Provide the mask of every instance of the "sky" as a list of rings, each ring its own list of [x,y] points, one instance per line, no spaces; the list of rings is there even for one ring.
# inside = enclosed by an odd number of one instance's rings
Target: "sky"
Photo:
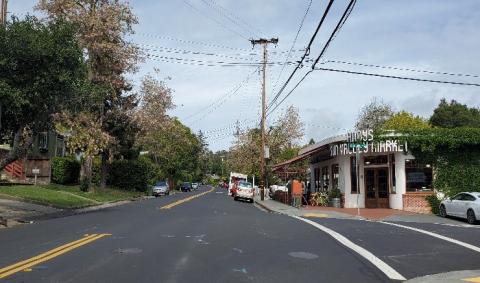
[[[267,38],[279,38],[278,45],[268,45],[268,60],[274,64],[267,67],[266,83],[267,102],[271,100],[293,70],[294,64],[281,65],[286,61],[295,62],[300,59],[319,22],[328,2],[324,0],[313,0],[295,44],[294,39],[311,0],[134,0],[129,3],[140,21],[129,39],[143,48],[147,58],[140,64],[138,73],[127,75],[133,84],[138,86],[143,75],[152,74],[165,81],[174,92],[173,96],[176,107],[169,114],[178,118],[195,132],[204,131],[211,150],[216,151],[230,148],[237,125],[242,129],[258,126],[261,106],[261,74],[256,64],[262,60],[262,50],[260,46],[251,47],[250,39]],[[350,16],[322,58],[321,62],[338,61],[458,74],[480,75],[480,31],[480,0],[404,0],[400,1],[370,0],[357,2]],[[392,106],[395,111],[405,110],[428,119],[441,98],[454,99],[471,107],[480,107],[480,87],[463,86],[380,78],[314,70],[267,119],[267,125],[271,125],[290,105],[297,107],[305,130],[303,144],[312,138],[316,141],[353,129],[360,108],[376,98]],[[480,78],[472,76],[446,75],[387,69],[330,62],[316,66],[330,68],[434,80],[480,83]],[[309,60],[317,57],[348,4],[347,0],[336,0],[312,45]],[[36,0],[10,0],[8,11],[21,17],[33,11]],[[285,95],[310,68],[311,63],[307,62],[297,73],[281,97]],[[226,66],[221,62],[255,64]]]

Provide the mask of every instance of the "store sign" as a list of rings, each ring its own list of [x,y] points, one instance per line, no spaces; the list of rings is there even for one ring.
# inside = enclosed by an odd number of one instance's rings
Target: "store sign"
[[[338,155],[350,155],[358,153],[382,153],[403,152],[407,152],[408,150],[407,142],[402,142],[395,139],[380,141],[373,141],[374,139],[373,130],[364,130],[360,131],[351,132],[347,133],[347,143],[335,144],[330,145],[330,156],[334,157]]]

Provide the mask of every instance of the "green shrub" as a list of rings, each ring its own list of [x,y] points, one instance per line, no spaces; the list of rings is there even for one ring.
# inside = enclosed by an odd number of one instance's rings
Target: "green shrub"
[[[329,193],[328,198],[329,196],[329,199],[337,198],[341,198],[341,191],[337,188],[332,189]]]
[[[122,189],[131,191],[135,191],[146,192],[150,184],[154,183],[156,169],[153,164],[145,159],[140,159],[136,160],[118,160],[113,162],[109,165],[108,176],[107,181],[109,185]]]
[[[52,182],[59,184],[71,184],[78,183],[79,176],[80,170],[80,163],[73,157],[55,157],[52,159],[51,166]]]
[[[92,179],[91,181],[93,185],[98,186],[100,185],[101,179],[101,157],[99,156],[97,156],[93,159],[92,164]]]
[[[432,195],[430,195],[425,198],[429,205],[433,214],[438,214],[439,212],[439,208],[441,200],[434,194]]]

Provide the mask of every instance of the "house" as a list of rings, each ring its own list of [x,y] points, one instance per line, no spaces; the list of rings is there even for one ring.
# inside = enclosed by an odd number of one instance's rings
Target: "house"
[[[372,130],[367,130],[329,137],[301,150],[296,158],[278,165],[274,166],[274,170],[284,170],[293,163],[307,159],[309,160],[310,180],[310,192],[322,191],[327,192],[335,188],[341,189],[343,206],[347,208],[390,208],[425,213],[429,213],[429,207],[425,197],[433,193],[432,180],[432,165],[418,162],[408,150],[408,143],[400,141],[393,135],[385,140],[379,141],[374,140]]]
[[[3,170],[3,174],[9,178],[17,181],[31,183],[37,174],[37,182],[42,183],[50,183],[51,171],[51,158],[58,156],[64,156],[66,151],[64,137],[53,131],[40,132],[35,136],[31,148],[28,153],[26,158],[20,159],[11,163]],[[7,146],[0,148],[0,154],[5,154],[11,149]]]

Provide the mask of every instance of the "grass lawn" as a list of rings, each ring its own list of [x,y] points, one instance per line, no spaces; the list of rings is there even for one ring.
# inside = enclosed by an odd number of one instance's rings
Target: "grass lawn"
[[[52,184],[53,185],[37,186],[0,186],[0,194],[6,195],[19,198],[30,201],[61,208],[77,208],[100,204],[102,203],[130,199],[144,195],[143,193],[126,191],[107,188],[108,189],[97,189],[93,192],[82,192],[78,186],[67,186]]]

